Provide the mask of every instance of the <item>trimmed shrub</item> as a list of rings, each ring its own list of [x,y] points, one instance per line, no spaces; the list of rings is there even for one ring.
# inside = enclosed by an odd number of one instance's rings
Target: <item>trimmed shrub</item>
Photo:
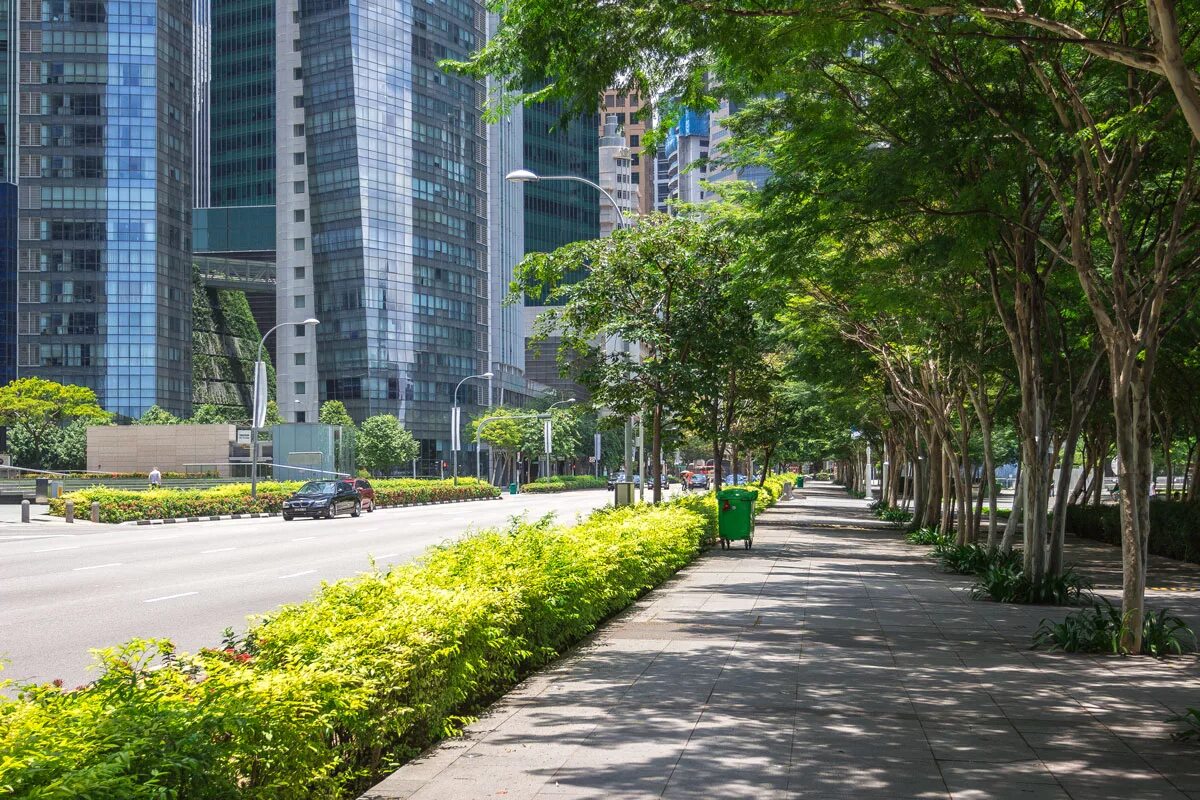
[[[144,519],[161,519],[246,513],[280,513],[284,500],[301,486],[301,482],[272,482],[259,482],[256,499],[250,498],[250,484],[228,484],[201,490],[160,489],[156,490],[134,491],[97,486],[70,493],[61,498],[50,499],[51,515],[64,516],[66,499],[74,500],[77,509],[87,509],[94,500],[100,504],[100,520],[108,524]],[[451,481],[427,481],[408,479],[388,479],[373,481],[377,503],[381,506],[398,506],[441,501],[472,499],[498,496],[499,490],[487,483],[471,478],[460,478],[456,488]]]
[[[1200,564],[1200,504],[1156,499],[1150,503],[1150,516],[1151,530],[1148,545],[1151,554]],[[1066,530],[1074,535],[1120,546],[1120,508],[1114,505],[1090,506],[1070,505],[1066,511]]]
[[[523,485],[520,490],[527,493],[551,493],[577,490],[606,489],[607,483],[606,479],[583,475],[564,475],[538,478],[534,482]]]
[[[602,509],[575,526],[520,521],[427,551],[419,561],[324,585],[312,600],[280,608],[251,627],[245,638],[193,655],[176,655],[167,641],[137,641],[98,653],[101,671],[97,682],[68,692],[55,685],[25,686],[16,700],[0,695],[0,788],[20,797],[223,800],[240,797],[301,800],[350,796],[438,738],[454,733],[471,711],[593,630],[596,625],[687,564],[714,535],[716,508],[711,494],[660,505]]]
[[[1033,636],[1033,647],[1070,652],[1084,652],[1126,654],[1120,643],[1129,627],[1127,614],[1105,598],[1099,598],[1088,608],[1070,614],[1060,622],[1043,621]],[[1141,654],[1159,658],[1194,650],[1196,646],[1196,636],[1184,621],[1164,608],[1156,610],[1147,609],[1144,619]]]

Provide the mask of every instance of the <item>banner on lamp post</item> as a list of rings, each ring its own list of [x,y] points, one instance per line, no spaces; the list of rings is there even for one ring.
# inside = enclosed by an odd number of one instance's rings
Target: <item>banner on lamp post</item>
[[[544,421],[543,434],[544,432],[544,449],[547,456],[551,454],[553,449],[552,444],[552,421],[548,419]]]
[[[461,408],[457,406],[452,407],[451,432],[451,444],[452,450],[456,452],[461,449]]]
[[[593,457],[595,462],[599,462],[601,455],[601,449],[602,437],[600,433],[594,433],[594,450]]]
[[[256,361],[255,366],[253,390],[253,412],[252,427],[261,429],[265,427],[267,411],[267,399],[268,389],[266,365],[264,361]]]

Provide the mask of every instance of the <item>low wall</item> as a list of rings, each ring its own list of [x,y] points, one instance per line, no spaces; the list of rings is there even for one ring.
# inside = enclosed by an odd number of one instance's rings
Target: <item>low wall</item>
[[[156,467],[162,472],[185,472],[185,465],[210,464],[226,465],[229,461],[230,444],[236,435],[236,426],[228,424],[211,424],[207,425],[186,425],[154,426],[138,425],[89,427],[87,433],[87,467],[90,472],[147,472]],[[227,465],[220,468],[223,476],[228,470]]]

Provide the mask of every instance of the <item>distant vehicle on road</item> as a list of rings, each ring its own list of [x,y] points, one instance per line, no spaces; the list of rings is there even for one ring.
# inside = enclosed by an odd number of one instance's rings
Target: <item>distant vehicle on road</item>
[[[702,473],[693,473],[688,480],[688,486],[692,489],[708,489],[710,485],[710,481],[708,476]]]
[[[354,518],[361,514],[362,501],[353,482],[349,481],[321,480],[323,481],[309,481],[283,503],[282,514],[283,518],[290,521],[297,516],[322,517],[330,519],[341,513],[349,512]]]
[[[617,483],[632,482],[635,487],[639,487],[641,478],[639,474],[634,474],[631,478],[627,478],[624,472],[616,472],[609,475],[607,479],[607,488],[612,491]]]
[[[376,502],[374,489],[366,479],[358,478],[356,479],[343,479],[343,483],[351,484],[355,489],[361,501],[361,508],[369,513],[376,509]]]

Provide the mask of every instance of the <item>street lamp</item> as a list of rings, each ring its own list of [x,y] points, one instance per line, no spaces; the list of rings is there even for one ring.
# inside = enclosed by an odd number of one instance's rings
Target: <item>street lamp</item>
[[[258,430],[265,422],[268,387],[265,365],[262,360],[262,352],[266,339],[279,328],[291,323],[279,323],[270,329],[260,338],[255,365],[252,406],[251,433],[251,463],[252,467],[251,484],[251,497],[255,500],[257,496]],[[315,326],[321,323],[315,318],[308,318],[300,324],[304,326]]]
[[[481,374],[468,376],[459,381],[454,391],[453,399],[451,440],[453,467],[453,485],[457,486],[458,476],[458,445],[461,428],[460,419],[460,414],[457,397],[459,389],[468,380],[478,378],[491,380],[495,374],[489,371]]]
[[[621,207],[612,195],[597,183],[582,177],[568,175],[540,176],[528,169],[519,169],[508,172],[505,180],[516,183],[535,183],[543,181],[572,181],[582,183],[595,189],[612,204],[616,213],[618,221],[618,228],[624,229],[628,226]],[[627,479],[631,471],[632,439],[632,422],[627,418],[625,422],[624,439],[624,468]]]

